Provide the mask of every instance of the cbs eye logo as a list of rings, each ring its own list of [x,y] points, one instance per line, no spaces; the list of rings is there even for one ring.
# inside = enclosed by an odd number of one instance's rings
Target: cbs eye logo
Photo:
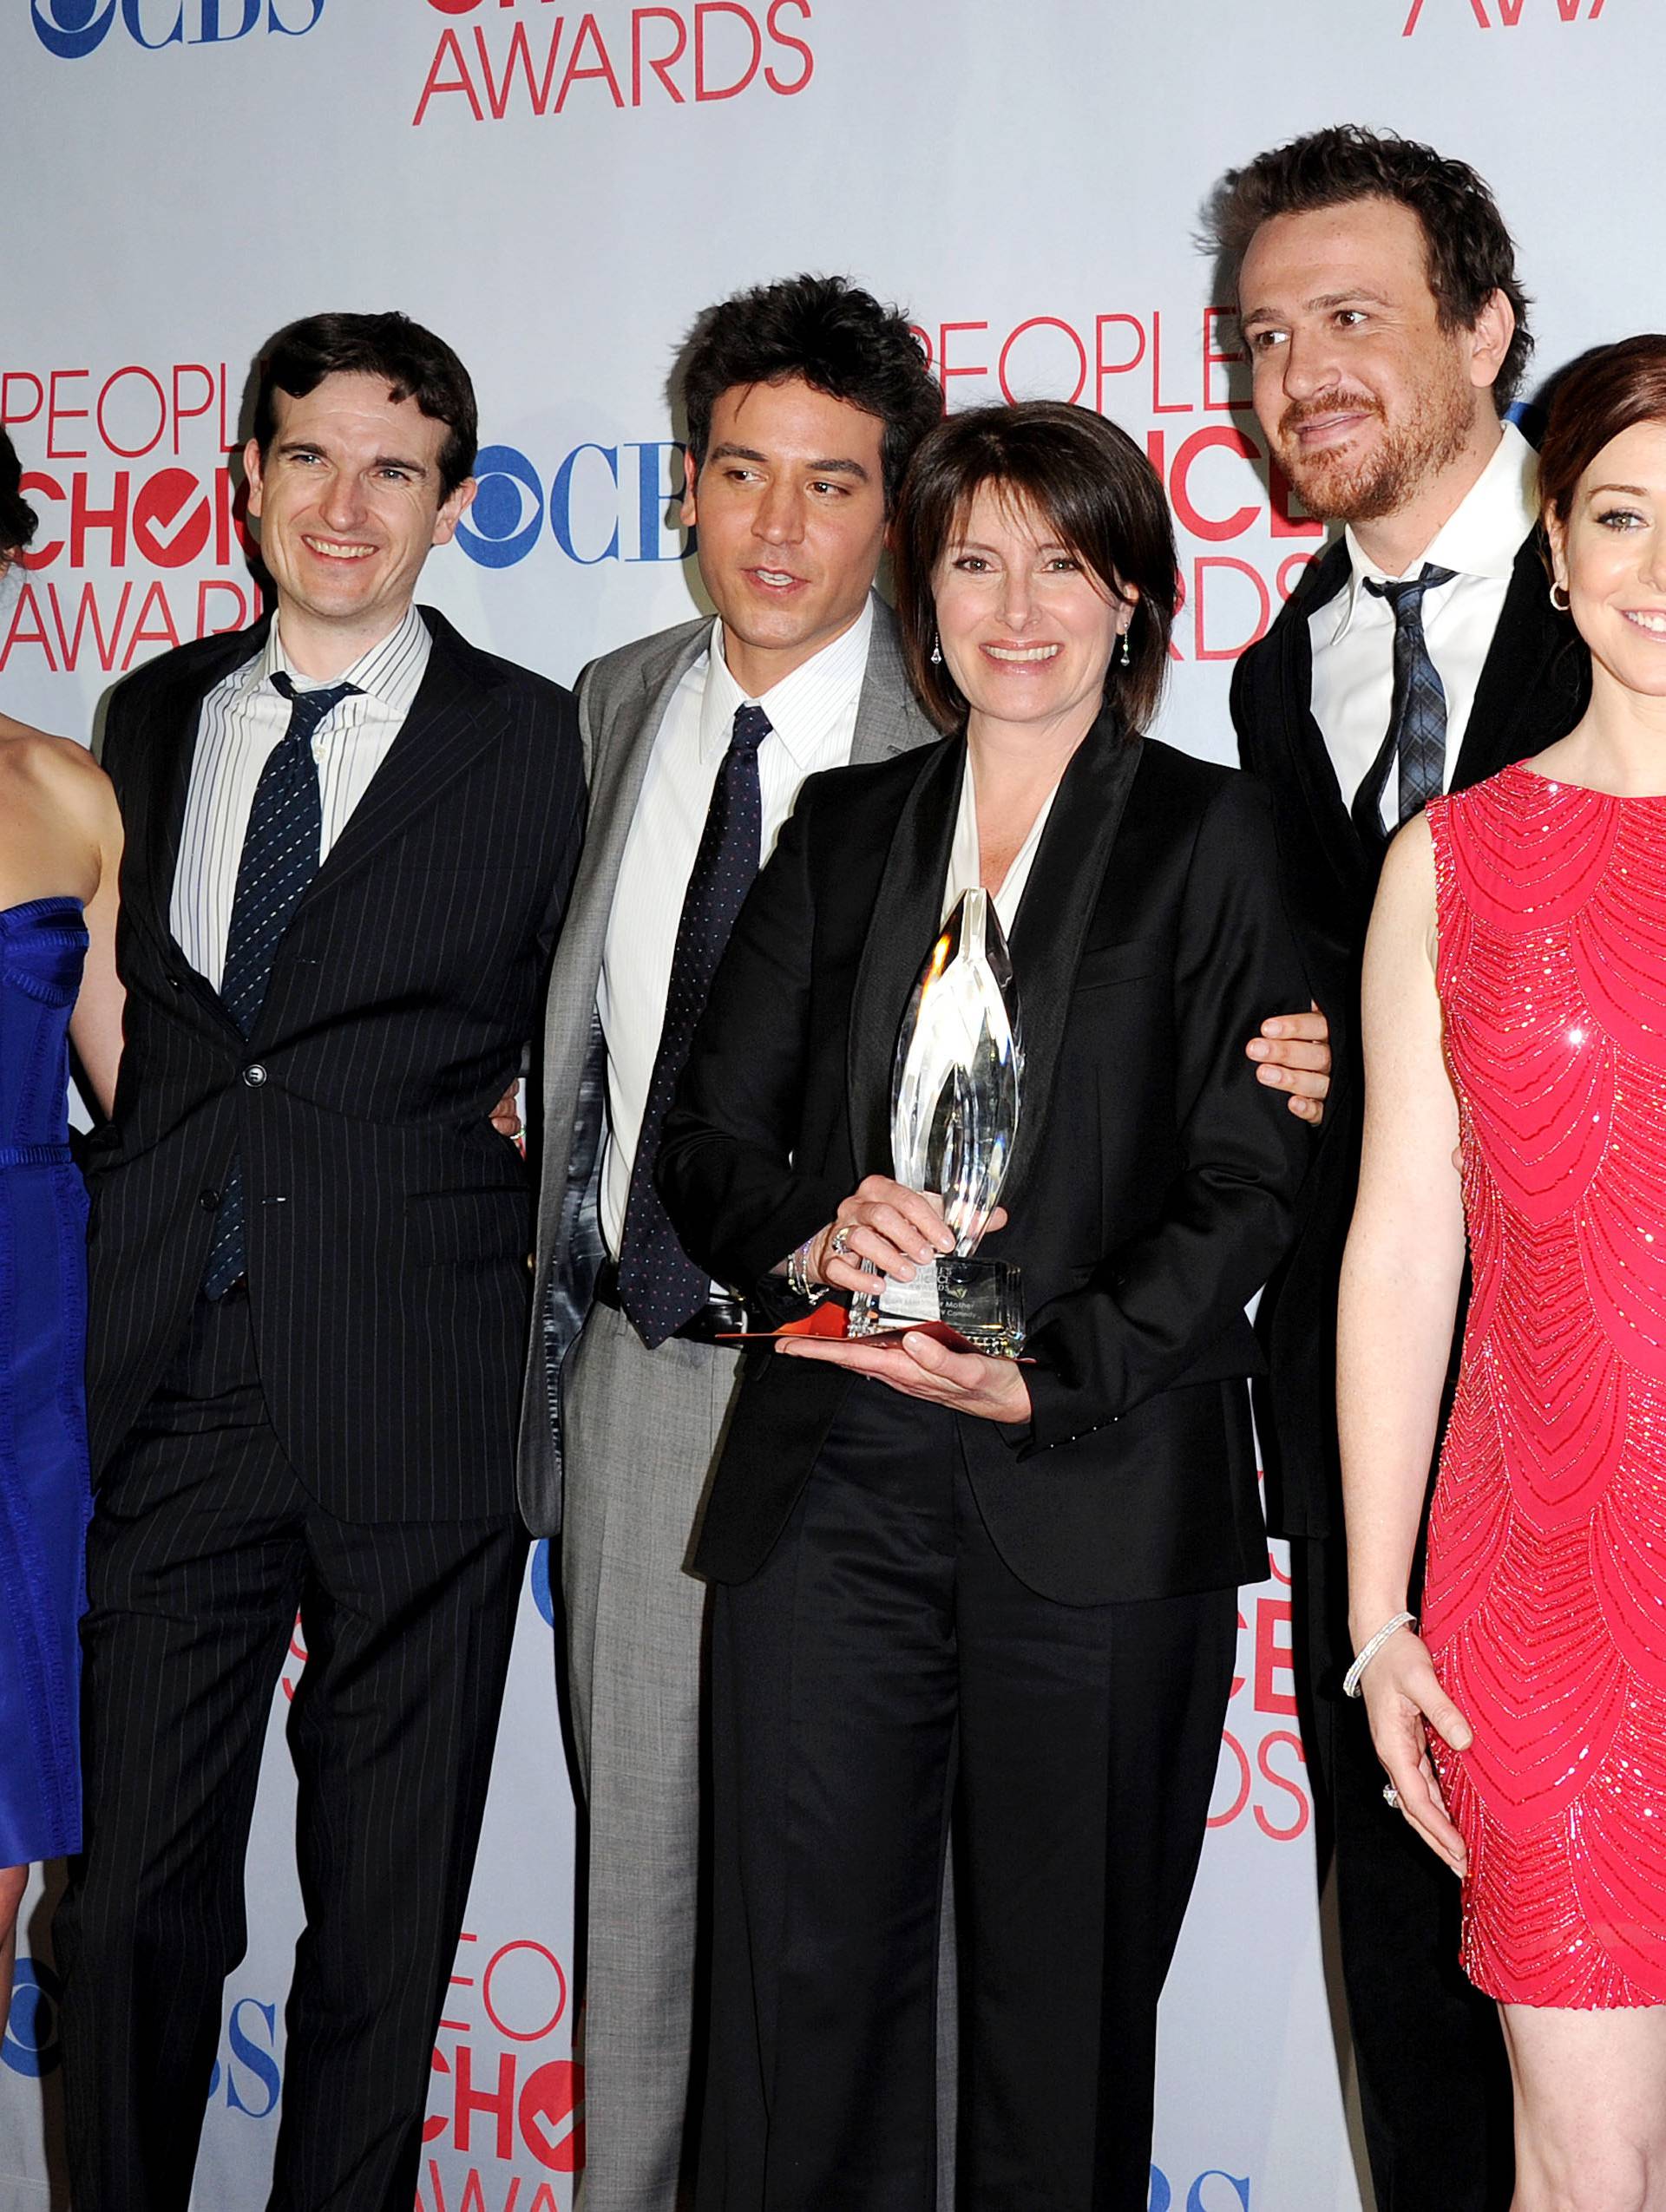
[[[312,29],[322,16],[326,0],[31,0],[30,16],[36,36],[48,52],[62,60],[81,60],[95,50],[119,23],[131,42],[150,51],[171,46],[230,44],[264,26],[265,33],[299,37]]]

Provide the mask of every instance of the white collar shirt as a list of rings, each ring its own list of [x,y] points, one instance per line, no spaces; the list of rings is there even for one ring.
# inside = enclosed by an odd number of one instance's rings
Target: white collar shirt
[[[678,926],[719,767],[729,748],[735,711],[749,699],[726,666],[720,622],[714,622],[708,646],[680,678],[656,734],[620,863],[605,941],[597,1003],[607,1053],[607,1122],[600,1191],[600,1221],[607,1249],[617,1258],[638,1143],[664,1020]],[[758,699],[771,726],[758,753],[762,810],[762,861],[767,861],[805,776],[849,762],[873,623],[871,600],[853,625]]]
[[[945,887],[941,919],[946,921],[962,894],[981,881],[981,855],[972,759],[967,754]],[[1056,783],[1042,804],[1024,841],[991,899],[1004,936],[1009,938],[1059,788]]]
[[[220,985],[239,867],[257,784],[267,760],[288,731],[292,704],[270,680],[278,671],[289,675],[298,692],[325,687],[292,666],[275,618],[264,649],[208,691],[200,712],[170,903],[170,926],[188,962],[218,991]],[[312,739],[322,802],[321,867],[403,726],[428,665],[432,638],[414,604],[392,632],[365,652],[338,679],[357,687],[329,714]]]
[[[1424,638],[1447,699],[1444,787],[1449,786],[1519,549],[1538,521],[1537,456],[1515,424],[1505,422],[1499,443],[1480,475],[1430,544],[1404,573],[1415,577],[1427,562],[1454,572],[1451,582],[1428,589],[1422,599]],[[1392,712],[1394,614],[1388,600],[1364,588],[1365,579],[1390,580],[1368,560],[1350,528],[1344,533],[1351,567],[1347,586],[1309,617],[1312,663],[1311,706],[1346,803],[1350,808],[1387,736]],[[1392,830],[1398,820],[1398,779],[1391,765],[1381,795],[1382,826]]]

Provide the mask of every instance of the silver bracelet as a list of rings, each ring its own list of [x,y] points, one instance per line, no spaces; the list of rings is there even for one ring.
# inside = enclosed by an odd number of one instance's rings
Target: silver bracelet
[[[1360,1652],[1347,1672],[1343,1683],[1344,1696],[1356,1699],[1361,1693],[1361,1679],[1368,1666],[1385,1644],[1403,1627],[1416,1625],[1416,1617],[1409,1611],[1400,1611],[1386,1622],[1368,1641]]]
[[[790,1254],[787,1265],[787,1278],[789,1288],[792,1294],[807,1303],[815,1303],[815,1288],[810,1282],[808,1271],[808,1253],[815,1240],[813,1236],[806,1240]]]

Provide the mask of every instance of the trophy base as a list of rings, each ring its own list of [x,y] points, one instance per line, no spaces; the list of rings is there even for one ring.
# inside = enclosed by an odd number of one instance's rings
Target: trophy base
[[[918,1269],[912,1282],[900,1283],[887,1278],[879,1292],[859,1293],[851,1302],[846,1332],[848,1338],[866,1338],[900,1335],[913,1327],[935,1324],[963,1338],[970,1349],[995,1357],[1017,1358],[1026,1341],[1020,1269],[1001,1260],[949,1257]]]

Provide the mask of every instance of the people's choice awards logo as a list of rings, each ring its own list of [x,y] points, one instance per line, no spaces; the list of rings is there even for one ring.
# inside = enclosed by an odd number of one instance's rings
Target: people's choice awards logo
[[[430,10],[453,21],[440,32],[411,118],[414,127],[448,115],[482,123],[561,116],[569,107],[623,110],[726,101],[742,96],[792,96],[810,85],[816,64],[808,35],[812,0],[692,0],[692,4],[549,13],[539,0],[427,0]]]
[[[31,20],[40,43],[56,58],[80,61],[95,51],[113,32],[146,50],[229,44],[258,33],[299,37],[313,29],[322,16],[327,0],[31,0]]]
[[[82,364],[0,371],[0,422],[36,465],[25,468],[22,490],[41,520],[36,541],[22,561],[22,586],[0,615],[0,672],[15,658],[31,659],[52,674],[87,667],[121,674],[152,651],[214,632],[242,628],[259,612],[259,597],[247,568],[253,541],[245,527],[246,490],[230,466],[237,448],[238,393],[226,363],[206,359],[157,364],[128,362],[105,370]]]
[[[520,1936],[490,1945],[474,1931],[462,1933],[433,2057],[429,2107],[423,2132],[427,2152],[417,2212],[450,2212],[460,2204],[497,2207],[502,2176],[511,2171],[570,2177],[582,2169],[584,2156],[582,2071],[565,2050],[569,1998],[568,1977],[555,1953],[543,1942]],[[529,2198],[521,2199],[516,2212],[559,2212],[553,2184],[541,2179]],[[542,2055],[553,2038],[561,2056]],[[519,2196],[519,2181],[510,2181],[510,2203]]]

